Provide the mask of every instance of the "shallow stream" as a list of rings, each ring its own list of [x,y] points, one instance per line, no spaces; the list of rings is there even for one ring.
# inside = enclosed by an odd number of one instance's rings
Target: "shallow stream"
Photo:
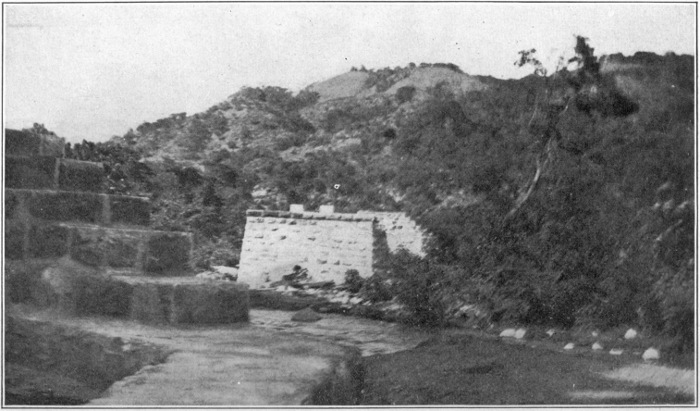
[[[405,327],[399,324],[335,314],[323,314],[321,320],[314,322],[301,322],[291,321],[295,312],[271,310],[250,310],[250,326],[278,331],[294,335],[312,336],[343,345],[360,348],[363,356],[382,354],[387,354],[410,349],[415,347],[432,336],[431,332]]]

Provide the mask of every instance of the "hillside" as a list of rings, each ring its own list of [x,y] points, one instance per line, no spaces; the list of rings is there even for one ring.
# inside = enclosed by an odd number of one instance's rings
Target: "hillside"
[[[491,321],[610,327],[627,324],[675,337],[677,347],[689,347],[693,342],[694,202],[694,59],[690,56],[639,54],[629,57],[614,55],[598,59],[579,44],[579,70],[505,81],[467,75],[452,64],[412,64],[404,68],[353,71],[311,85],[296,95],[280,87],[245,88],[200,114],[179,113],[141,126],[104,144],[83,143],[70,148],[71,157],[104,161],[110,169],[111,192],[144,193],[152,197],[156,228],[194,231],[197,245],[195,263],[200,266],[237,263],[247,208],[285,209],[291,203],[304,203],[309,210],[331,201],[341,213],[365,209],[406,211],[434,235],[425,260],[398,254],[382,275],[398,277],[397,293],[423,323],[438,322],[469,305],[474,316]],[[421,290],[413,300],[401,292],[401,286]]]

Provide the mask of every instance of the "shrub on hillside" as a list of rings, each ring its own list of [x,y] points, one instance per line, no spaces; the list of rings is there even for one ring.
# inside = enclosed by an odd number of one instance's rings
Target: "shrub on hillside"
[[[441,282],[444,278],[443,268],[425,259],[412,254],[403,248],[391,256],[389,272],[394,282],[393,290],[399,302],[405,305],[411,315],[404,320],[407,324],[425,326],[441,326],[444,321],[444,306],[441,297]]]
[[[345,272],[344,284],[347,288],[348,291],[352,293],[358,293],[363,286],[363,280],[358,271],[354,269],[350,269]]]
[[[292,135],[288,135],[280,137],[275,140],[275,149],[278,151],[284,151],[292,147],[299,147],[303,145],[306,141],[306,136],[302,134],[294,134]]]
[[[414,96],[416,91],[415,87],[411,86],[405,86],[403,87],[402,87],[397,90],[396,97],[400,104],[411,101],[412,100]]]
[[[678,350],[691,350],[694,344],[695,319],[694,300],[694,291],[695,287],[692,267],[684,267],[677,271],[666,270],[654,285],[653,290],[653,295],[660,303],[664,334],[674,338],[674,348]]]
[[[362,288],[360,291],[361,296],[365,299],[373,303],[383,302],[391,300],[393,297],[392,289],[390,283],[386,280],[375,274],[363,280]]]

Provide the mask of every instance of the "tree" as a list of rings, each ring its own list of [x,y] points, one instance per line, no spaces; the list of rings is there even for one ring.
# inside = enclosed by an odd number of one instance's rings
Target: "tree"
[[[575,56],[568,63],[575,62],[580,66],[572,75],[560,62],[553,77],[547,77],[547,72],[542,63],[535,57],[536,49],[519,51],[520,58],[514,63],[520,67],[527,65],[533,66],[535,75],[546,79],[543,99],[537,98],[529,126],[531,126],[536,116],[542,117],[540,130],[542,149],[536,159],[535,172],[528,185],[521,190],[512,208],[506,216],[505,223],[512,219],[534,192],[542,176],[554,159],[559,142],[562,138],[559,128],[559,123],[573,101],[578,109],[590,116],[593,111],[597,111],[603,116],[626,116],[637,111],[639,106],[621,93],[612,81],[601,76],[599,59],[593,54],[594,49],[588,45],[586,37],[576,36]],[[566,80],[563,83],[559,79]]]

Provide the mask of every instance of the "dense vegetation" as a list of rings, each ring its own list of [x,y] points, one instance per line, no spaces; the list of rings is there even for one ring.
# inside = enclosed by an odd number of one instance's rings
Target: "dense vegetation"
[[[405,210],[432,234],[426,258],[398,253],[377,276],[394,278],[393,293],[414,311],[416,323],[439,323],[457,306],[472,305],[480,320],[605,327],[633,325],[674,337],[677,349],[692,347],[694,335],[694,84],[692,56],[639,54],[629,57],[614,55],[600,60],[581,38],[576,47],[579,70],[545,74],[531,52],[522,52],[520,64],[535,64],[535,74],[520,80],[483,79],[488,89],[459,93],[442,83],[423,91],[408,87],[393,96],[380,94],[318,103],[313,92],[292,93],[276,87],[246,88],[205,112],[191,116],[181,113],[147,124],[107,143],[85,143],[70,147],[69,156],[107,164],[111,192],[151,195],[156,228],[194,231],[196,237],[195,265],[236,264],[245,221],[244,209],[254,207],[284,207],[290,203],[304,203],[309,209],[332,201],[341,212],[363,209]],[[420,66],[373,71],[369,81],[381,91]]]

